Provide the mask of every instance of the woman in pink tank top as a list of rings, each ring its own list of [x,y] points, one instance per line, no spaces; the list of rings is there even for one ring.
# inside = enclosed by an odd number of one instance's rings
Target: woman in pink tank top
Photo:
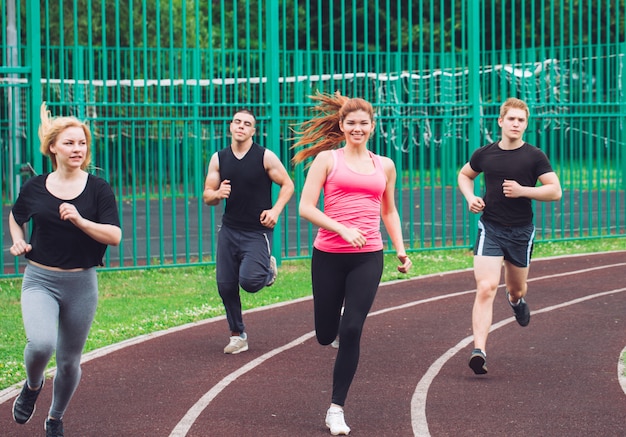
[[[332,435],[349,435],[350,429],[345,422],[343,407],[359,361],[361,335],[364,323],[374,300],[383,270],[383,244],[380,229],[381,217],[400,262],[398,270],[405,274],[412,264],[405,251],[399,215],[395,203],[396,168],[392,159],[374,154],[367,149],[367,143],[375,127],[373,106],[363,99],[344,97],[337,92],[333,95],[320,94],[310,97],[319,103],[315,108],[319,115],[301,125],[301,137],[293,147],[300,148],[293,159],[296,164],[313,157],[301,195],[299,214],[319,228],[314,244],[311,265],[315,327],[318,342],[323,345],[330,345],[336,338],[340,339],[333,375],[333,387],[331,403],[326,415],[326,424]],[[322,190],[324,194],[324,209],[318,207]]]

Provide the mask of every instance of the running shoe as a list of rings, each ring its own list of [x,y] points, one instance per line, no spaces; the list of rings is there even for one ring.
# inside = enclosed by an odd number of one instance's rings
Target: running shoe
[[[30,420],[35,410],[35,403],[40,393],[43,386],[43,381],[38,390],[33,391],[28,388],[28,384],[26,381],[19,395],[15,400],[13,406],[13,419],[19,424],[25,424]]]
[[[517,304],[514,305],[510,300],[508,290],[507,293],[507,300],[512,308],[514,312],[516,320],[520,326],[524,327],[528,325],[530,321],[530,311],[527,303],[524,298],[520,298]]]
[[[278,273],[277,262],[275,257],[271,255],[270,260],[270,269],[272,270],[273,274],[272,278],[270,280],[267,284],[268,287],[273,285],[275,283]]]
[[[348,435],[351,430],[345,422],[343,410],[332,410],[329,408],[327,412],[325,420],[326,426],[330,429],[330,433],[335,436],[340,435]]]
[[[237,335],[235,336],[231,336],[229,343],[224,349],[224,354],[237,354],[243,352],[248,351],[248,342],[247,335],[243,334],[244,336]]]
[[[64,433],[63,424],[62,420],[52,419],[48,418],[45,423],[46,437],[64,437]]]
[[[487,374],[486,359],[486,354],[480,349],[473,349],[470,358],[469,363],[469,367],[473,370],[475,374]]]

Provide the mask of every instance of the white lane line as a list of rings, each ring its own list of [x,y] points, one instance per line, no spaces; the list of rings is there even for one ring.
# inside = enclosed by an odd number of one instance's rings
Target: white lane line
[[[476,289],[472,289],[433,297],[407,303],[394,307],[385,308],[377,311],[371,312],[368,317],[402,309],[405,309],[414,306],[435,301],[459,296],[476,292]],[[529,278],[526,282],[532,282],[560,277],[586,273],[596,270],[601,270],[616,267],[626,266],[626,263],[619,263],[610,265],[601,266],[574,271],[548,275],[534,278]],[[504,284],[500,284],[499,288],[504,286]]]
[[[450,349],[438,358],[430,367],[419,382],[417,386],[411,401],[411,420],[414,435],[420,437],[430,437],[430,433],[426,416],[426,400],[428,391],[434,379],[449,359],[473,341],[473,336],[469,336],[460,341],[457,345]],[[626,292],[626,288],[623,288],[581,297],[570,301],[533,311],[533,314],[539,314],[559,309],[603,296],[624,292]],[[491,326],[490,333],[516,320],[512,316]],[[619,359],[621,362],[621,354]]]
[[[81,359],[81,365],[94,359],[103,357],[109,354],[125,348],[139,344],[149,340],[187,329],[221,321],[227,318],[224,316],[217,316],[212,318],[189,323],[135,337],[85,353]],[[243,314],[248,314],[256,312],[265,311],[305,301],[313,299],[311,295],[306,297],[295,299],[291,301],[280,302],[266,306],[246,310]],[[0,404],[14,399],[20,392],[24,384],[25,380],[24,380],[0,391]],[[50,377],[54,375],[56,371],[56,367],[46,370],[46,377]]]
[[[268,359],[278,354],[301,344],[315,335],[314,330],[279,348],[274,349],[255,359],[228,375],[219,382],[196,402],[171,432],[170,437],[185,437],[199,416],[215,397],[231,383],[244,374],[258,366]]]
[[[624,366],[624,362],[622,358],[626,352],[626,346],[621,352],[618,358],[618,363],[617,367],[618,375],[618,379],[623,390],[626,395],[626,366]]]
[[[201,325],[217,322],[225,319],[225,315],[187,324],[139,336],[89,352],[82,356],[81,363],[85,363],[96,358],[100,358],[117,351],[158,337]],[[475,292],[475,289],[431,298],[409,303],[392,308],[384,309],[370,313],[370,316],[381,314],[394,310],[403,309],[419,304]],[[438,277],[470,271],[473,269],[469,268],[446,272],[429,274],[408,279],[401,279],[380,284],[381,287],[403,282],[408,283],[434,277]],[[0,404],[14,399],[19,393],[24,383],[23,381],[0,391]],[[312,299],[312,295],[301,298],[244,311],[244,314],[268,310]],[[599,252],[593,253],[574,254],[534,259],[534,263],[559,259],[586,256],[601,256],[611,252]],[[622,377],[621,382],[626,394],[626,378]],[[45,373],[49,376],[53,375],[56,369],[52,368]],[[626,264],[626,263],[609,266],[600,266],[594,269],[598,269]],[[529,282],[543,278],[529,279]],[[571,273],[565,273],[561,276],[565,276]],[[309,333],[304,336],[313,335]]]
[[[314,330],[281,347],[268,352],[228,375],[220,381],[194,404],[173,430],[169,437],[185,437],[199,416],[209,405],[216,396],[239,377],[252,370],[263,362],[279,353],[292,348],[315,336]],[[475,292],[474,289],[424,299],[372,312],[367,317],[379,315],[392,311],[401,310],[417,305],[444,299],[451,298]],[[544,279],[583,273],[606,268],[626,265],[626,262],[607,266],[602,266],[565,273],[551,275],[530,279],[528,282]],[[510,318],[493,325],[492,330],[515,319]],[[444,360],[440,358],[441,364],[433,376],[433,378],[446,361],[457,352],[454,352]],[[458,344],[466,342],[461,349],[471,341],[472,336]],[[393,281],[395,282],[380,284],[382,286],[405,281]],[[416,277],[406,281],[415,281],[423,277]],[[424,418],[425,416],[425,400],[424,402]],[[543,311],[534,311],[535,314]],[[421,437],[423,434],[415,434]],[[431,277],[436,275],[427,275]]]

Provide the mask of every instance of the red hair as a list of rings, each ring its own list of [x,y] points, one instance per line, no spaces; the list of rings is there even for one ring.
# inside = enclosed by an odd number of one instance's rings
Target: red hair
[[[292,148],[301,148],[291,160],[296,164],[316,155],[322,151],[329,150],[336,148],[344,141],[345,137],[339,125],[348,114],[358,111],[364,111],[369,114],[372,121],[374,120],[374,109],[370,102],[360,98],[351,98],[341,95],[338,91],[333,94],[318,93],[309,97],[319,103],[312,109],[320,115],[300,124],[300,128],[296,133],[302,135]]]

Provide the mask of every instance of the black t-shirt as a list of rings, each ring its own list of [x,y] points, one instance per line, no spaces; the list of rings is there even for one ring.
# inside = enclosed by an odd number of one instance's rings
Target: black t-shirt
[[[218,152],[220,175],[221,182],[226,179],[230,180],[231,186],[230,196],[225,202],[225,210],[222,220],[223,224],[235,229],[246,230],[269,230],[260,223],[260,212],[272,208],[272,200],[271,193],[272,181],[268,175],[263,163],[265,148],[254,142],[243,158],[239,159],[233,154],[231,146]]]
[[[470,160],[470,165],[473,170],[484,174],[486,192],[483,197],[485,206],[482,216],[485,220],[492,221],[507,226],[524,226],[532,223],[533,219],[532,200],[528,198],[507,198],[503,193],[502,185],[505,179],[514,180],[523,186],[535,187],[540,176],[553,170],[547,156],[539,149],[526,143],[514,150],[504,150],[499,147],[499,141],[477,149],[473,154]]]
[[[98,242],[87,235],[68,220],[61,220],[59,213],[60,204],[66,202],[74,205],[82,217],[97,223],[121,226],[114,194],[108,183],[103,179],[90,174],[83,192],[73,200],[63,200],[52,195],[46,188],[47,175],[36,176],[25,182],[12,209],[13,216],[20,226],[32,219],[32,233],[29,241],[33,249],[24,256],[28,259],[47,266],[65,269],[86,268],[102,265],[102,261],[107,245]]]

